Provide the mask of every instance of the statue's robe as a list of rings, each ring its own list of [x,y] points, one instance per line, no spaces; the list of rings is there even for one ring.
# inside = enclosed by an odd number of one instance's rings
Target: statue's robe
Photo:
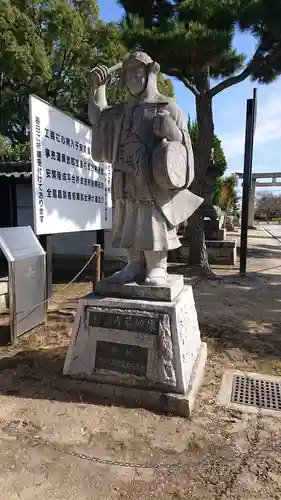
[[[99,119],[95,121],[96,114],[91,113],[91,102],[89,106],[89,115],[92,125],[92,157],[97,161],[110,162],[113,167],[113,200],[115,211],[115,215],[113,223],[113,246],[117,247],[148,251],[172,250],[181,246],[176,231],[176,226],[190,217],[195,210],[199,207],[203,200],[193,194],[187,189],[194,177],[194,158],[189,134],[184,116],[174,100],[158,94],[155,102],[149,103],[140,100],[114,105],[100,111]],[[155,183],[152,173],[152,161],[153,153],[160,141],[153,131],[154,119],[158,112],[167,110],[182,132],[182,141],[187,151],[187,171],[186,184],[183,189],[177,190],[164,189]]]

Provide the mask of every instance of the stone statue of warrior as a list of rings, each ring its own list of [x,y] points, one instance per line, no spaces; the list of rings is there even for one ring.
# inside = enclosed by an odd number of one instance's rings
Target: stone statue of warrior
[[[113,199],[115,211],[113,226],[113,247],[125,248],[129,262],[124,269],[106,279],[109,283],[123,284],[131,282],[143,283],[153,286],[164,286],[167,282],[167,252],[181,246],[176,229],[179,224],[190,217],[203,201],[187,189],[194,177],[194,163],[192,147],[185,119],[175,100],[160,94],[157,87],[157,75],[160,70],[159,65],[143,52],[134,52],[123,62],[121,76],[128,89],[129,99],[124,103],[108,106],[106,98],[106,85],[111,71],[103,65],[92,70],[91,88],[89,102],[89,116],[92,126],[92,156],[96,161],[109,162],[113,167]]]

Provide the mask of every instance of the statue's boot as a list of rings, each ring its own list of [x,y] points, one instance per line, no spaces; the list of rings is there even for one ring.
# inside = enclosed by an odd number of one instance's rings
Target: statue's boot
[[[167,257],[168,251],[145,251],[146,267],[146,273],[145,284],[153,286],[162,286],[166,284],[168,279],[167,268]]]
[[[145,272],[145,265],[144,256],[143,252],[131,249],[126,249],[127,259],[128,257],[128,263],[125,268],[104,279],[103,282],[114,284],[120,284],[120,285],[132,282],[139,281],[143,280]]]

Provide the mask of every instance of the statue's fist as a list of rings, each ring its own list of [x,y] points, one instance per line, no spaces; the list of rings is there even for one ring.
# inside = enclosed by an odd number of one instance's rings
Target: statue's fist
[[[174,120],[166,109],[157,114],[154,120],[154,131],[155,135],[162,139],[166,139],[169,141],[181,141],[182,139],[181,133]]]
[[[93,90],[94,90],[106,84],[109,78],[109,69],[105,66],[101,65],[94,68],[91,72],[91,86]]]

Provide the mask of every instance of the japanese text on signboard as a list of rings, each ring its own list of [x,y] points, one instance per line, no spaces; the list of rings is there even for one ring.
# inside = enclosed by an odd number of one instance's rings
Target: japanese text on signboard
[[[111,227],[112,212],[111,193],[111,167],[107,164],[99,164],[91,159],[91,129],[83,124],[35,97],[31,95],[30,102],[31,136],[32,154],[34,206],[35,229],[37,234],[51,234],[61,232],[106,229]]]

